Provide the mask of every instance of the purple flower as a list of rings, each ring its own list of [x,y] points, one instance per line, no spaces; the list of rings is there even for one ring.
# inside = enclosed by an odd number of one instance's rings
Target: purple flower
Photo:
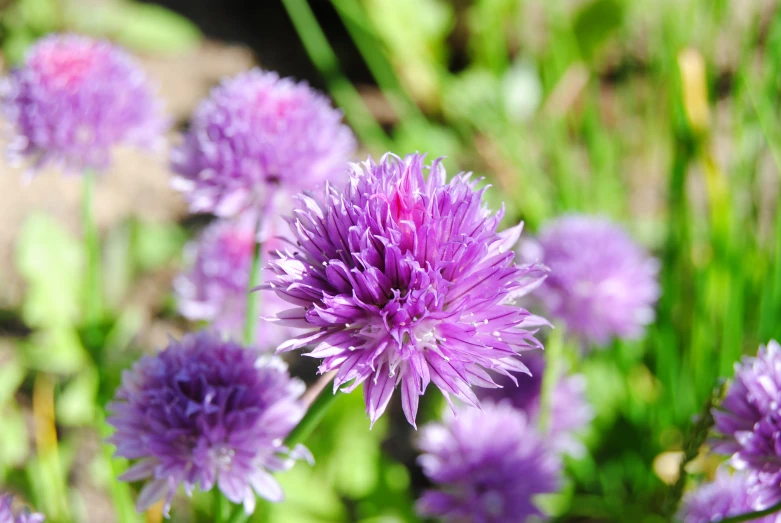
[[[755,480],[748,474],[740,472],[732,474],[720,468],[714,481],[700,486],[685,496],[682,501],[682,506],[678,514],[678,520],[682,523],[706,523],[717,522],[729,517],[752,512],[760,509],[754,492]],[[751,521],[755,523],[781,523],[781,515],[775,514]]]
[[[736,468],[750,470],[758,479],[760,493],[757,500],[763,508],[781,500],[781,405],[781,346],[773,340],[766,346],[760,346],[757,357],[745,357],[735,367],[735,376],[719,408],[713,410],[715,425],[714,429],[718,434],[712,442],[714,451],[732,456],[732,463]]]
[[[426,491],[418,503],[418,510],[423,516],[441,518],[444,522],[497,523],[519,523],[531,516],[543,516],[532,500],[535,495],[554,492],[558,489],[560,464],[554,453],[550,452],[524,413],[517,410],[506,400],[497,404],[486,401],[482,410],[474,409],[463,410],[443,424],[437,423],[424,426],[418,447],[425,453],[418,459],[427,477],[437,485],[436,489]]]
[[[503,213],[492,214],[485,206],[478,185],[463,173],[447,183],[444,169],[435,161],[424,178],[423,156],[413,155],[403,159],[388,154],[378,163],[354,164],[350,183],[343,191],[329,187],[323,200],[302,194],[292,225],[297,241],[293,250],[280,254],[270,265],[277,277],[268,286],[296,307],[278,315],[279,324],[314,329],[279,346],[281,352],[313,345],[310,356],[324,359],[319,372],[337,371],[333,391],[351,381],[343,390],[347,393],[363,383],[367,410],[372,423],[383,413],[397,384],[401,386],[402,406],[408,421],[414,425],[419,399],[431,381],[449,398],[451,394],[474,406],[479,403],[470,385],[495,387],[485,368],[501,373],[529,372],[516,356],[518,351],[541,348],[533,333],[547,322],[514,305],[511,300],[527,292],[545,276],[541,267],[514,265],[512,248],[521,233],[521,225],[500,233],[495,232]]]
[[[185,253],[189,268],[175,280],[174,285],[180,312],[189,319],[211,321],[211,327],[233,337],[240,337],[244,325],[247,295],[255,243],[257,218],[253,215],[243,215],[237,219],[217,220],[207,227],[197,242],[189,245]],[[263,341],[262,349],[271,349],[295,335],[292,328],[275,325],[259,319],[263,325],[259,327]],[[289,305],[274,294],[266,293],[260,297],[262,313],[266,316],[276,315]],[[281,246],[281,241],[272,238],[262,245],[263,256]]]
[[[270,200],[284,200],[303,189],[315,186],[344,173],[356,145],[352,131],[342,123],[342,113],[332,108],[326,98],[303,83],[296,83],[290,78],[280,79],[276,73],[255,69],[223,81],[197,109],[189,131],[184,138],[184,143],[172,153],[172,166],[179,176],[174,183],[185,192],[193,212],[210,212],[222,216],[232,216],[242,210],[259,204],[270,205]],[[268,215],[276,214],[270,208]]]
[[[654,317],[654,305],[660,294],[657,278],[659,267],[658,260],[649,257],[618,225],[604,219],[582,215],[571,215],[557,219],[543,227],[538,237],[541,259],[550,269],[550,275],[536,293],[552,316],[562,319],[570,331],[584,340],[597,344],[604,344],[614,337],[629,339],[639,337]]]
[[[281,501],[284,493],[270,472],[285,470],[299,457],[308,457],[308,451],[300,446],[290,452],[281,442],[301,418],[305,410],[298,398],[305,388],[302,382],[290,378],[283,363],[277,359],[261,359],[234,343],[222,340],[212,333],[201,332],[173,342],[157,355],[144,357],[129,371],[124,374],[114,402],[108,406],[112,414],[108,421],[117,430],[110,440],[115,445],[118,456],[137,461],[120,479],[131,481],[149,479],[139,495],[136,508],[141,512],[162,498],[166,500],[165,511],[169,511],[171,499],[181,483],[189,495],[197,485],[204,492],[215,486],[233,503],[243,503],[246,513],[254,512],[256,494],[271,501]]]
[[[9,494],[2,494],[0,497],[0,523],[43,523],[46,517],[38,513],[32,513],[26,508],[23,509],[15,515],[13,511],[13,497]]]
[[[579,375],[568,375],[558,379],[551,398],[552,404],[549,420],[549,444],[553,450],[574,456],[580,456],[585,452],[585,448],[577,436],[593,419],[593,409],[585,398],[586,384],[585,376]],[[501,388],[483,388],[477,395],[481,400],[488,399],[496,401],[507,399],[515,408],[524,412],[532,424],[539,424],[539,418],[543,377],[545,370],[545,362],[542,354],[530,353],[522,358],[532,376],[502,376],[495,380]]]
[[[160,102],[155,96],[141,67],[123,50],[107,42],[74,35],[54,35],[42,39],[29,50],[23,65],[6,78],[0,92],[3,113],[16,129],[16,136],[10,144],[10,157],[15,160],[31,158],[36,168],[49,163],[60,163],[68,170],[103,169],[109,167],[111,148],[119,144],[144,147],[158,146],[167,127]]]

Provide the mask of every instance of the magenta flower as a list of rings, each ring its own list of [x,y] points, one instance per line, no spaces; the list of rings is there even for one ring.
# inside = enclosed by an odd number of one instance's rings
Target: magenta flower
[[[715,425],[714,429],[718,434],[712,442],[714,451],[732,456],[731,461],[736,468],[746,470],[758,478],[757,502],[764,508],[781,500],[781,408],[779,404],[781,397],[781,346],[773,339],[765,346],[760,346],[757,357],[745,357],[735,367],[735,376],[720,406],[713,410]]]
[[[55,35],[44,38],[31,47],[22,66],[5,79],[0,92],[2,111],[15,128],[16,136],[11,142],[9,152],[13,160],[31,159],[36,168],[52,163],[59,163],[69,170],[81,171],[85,169],[103,170],[109,166],[111,149],[118,144],[151,148],[160,144],[167,125],[160,101],[156,98],[142,69],[125,51],[109,43],[74,35]]]
[[[515,409],[507,400],[496,404],[486,400],[482,410],[474,409],[463,410],[446,422],[427,425],[422,430],[419,447],[425,453],[418,459],[427,477],[435,484],[435,488],[424,493],[417,506],[423,516],[437,518],[447,523],[516,523],[525,521],[532,516],[543,516],[532,500],[535,495],[557,492],[561,465],[555,454],[549,450],[524,413]]]
[[[260,206],[271,207],[264,215],[274,215],[273,206],[280,201],[284,202],[301,190],[311,188],[344,173],[356,145],[352,131],[342,123],[342,113],[332,108],[326,98],[306,85],[287,78],[280,79],[276,73],[255,69],[224,81],[198,106],[183,144],[172,153],[172,167],[178,175],[174,185],[185,193],[192,212],[208,212],[223,216],[232,216],[247,208]]]
[[[578,456],[584,455],[585,448],[578,435],[593,419],[595,413],[585,397],[586,387],[585,375],[565,375],[557,379],[551,400],[552,404],[548,424],[549,446],[557,452]],[[502,376],[495,380],[502,388],[484,388],[478,394],[479,400],[490,399],[496,402],[507,399],[515,408],[524,412],[532,424],[539,424],[542,386],[546,365],[542,354],[530,353],[522,357],[532,377],[521,375],[511,377]]]
[[[289,451],[282,441],[303,416],[305,409],[299,398],[304,389],[303,383],[290,377],[283,363],[275,358],[258,359],[252,352],[207,332],[201,332],[173,342],[159,354],[142,358],[132,369],[124,374],[114,402],[108,406],[112,416],[107,420],[116,430],[110,440],[116,447],[116,456],[138,461],[119,478],[128,481],[148,480],[137,500],[137,510],[142,511],[164,498],[167,516],[172,497],[181,484],[190,495],[197,485],[204,492],[216,486],[233,503],[243,503],[246,513],[253,513],[257,495],[274,502],[283,500],[283,492],[271,473],[291,468],[295,458],[311,457],[303,446]]]
[[[571,215],[557,219],[543,227],[538,238],[541,249],[541,261],[550,268],[550,275],[536,293],[552,316],[560,318],[572,333],[591,343],[604,344],[612,338],[631,339],[642,335],[645,326],[654,319],[654,305],[660,294],[657,278],[659,269],[659,261],[650,257],[617,225],[604,219],[582,215]]]
[[[42,523],[45,521],[45,517],[39,513],[31,513],[28,509],[24,508],[15,515],[13,509],[13,497],[9,494],[0,495],[0,523]]]
[[[677,520],[683,523],[708,523],[721,521],[728,517],[749,513],[760,509],[760,505],[757,501],[755,491],[755,479],[748,474],[743,472],[732,474],[720,468],[714,481],[710,483],[706,483],[684,496]],[[750,520],[755,523],[781,523],[781,514],[773,514],[758,519]]]
[[[187,247],[185,255],[189,269],[175,280],[174,286],[180,312],[189,319],[210,322],[212,328],[235,338],[240,336],[244,325],[248,287],[255,244],[257,219],[252,215],[245,214],[237,219],[216,220],[206,228],[198,240]],[[282,342],[294,336],[296,329],[272,324],[258,318],[258,331],[262,333],[262,350],[272,349]],[[288,308],[288,304],[274,294],[266,293],[261,298],[260,309],[264,316],[272,316]],[[273,238],[263,244],[261,264],[265,263],[266,254],[282,246],[281,240]],[[262,271],[262,277],[270,274],[266,271]]]
[[[378,163],[354,164],[350,183],[344,190],[328,187],[324,199],[303,195],[291,226],[297,240],[293,248],[269,263],[276,276],[268,286],[296,307],[276,316],[276,323],[312,330],[279,346],[280,352],[314,346],[310,356],[323,359],[319,372],[338,370],[333,386],[348,392],[363,383],[368,415],[373,423],[383,413],[397,385],[401,386],[402,406],[408,421],[414,425],[419,399],[431,381],[449,398],[451,394],[474,406],[479,403],[470,385],[495,387],[485,368],[504,374],[529,371],[516,356],[519,351],[541,348],[533,334],[546,321],[512,304],[513,299],[527,292],[545,276],[540,266],[515,266],[512,247],[521,233],[521,225],[497,234],[501,213],[493,214],[484,206],[483,193],[464,173],[447,182],[445,172],[437,161],[432,164],[426,179],[422,155],[413,155],[403,159],[388,154]]]

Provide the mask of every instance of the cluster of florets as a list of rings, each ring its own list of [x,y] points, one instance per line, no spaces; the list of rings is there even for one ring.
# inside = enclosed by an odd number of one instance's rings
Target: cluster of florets
[[[613,338],[628,339],[639,337],[654,317],[654,305],[660,294],[657,278],[659,267],[658,261],[650,257],[617,225],[604,219],[580,215],[571,215],[554,220],[542,228],[537,239],[539,248],[531,256],[537,258],[550,269],[550,274],[536,293],[551,316],[563,321],[569,331],[587,343],[604,344]]]
[[[512,248],[521,233],[520,225],[498,234],[497,229],[501,216],[486,209],[481,188],[465,174],[456,175],[449,183],[439,161],[424,167],[424,156],[414,155],[404,158],[386,155],[377,163],[354,164],[347,188],[328,187],[323,198],[303,194],[291,225],[296,244],[269,263],[276,276],[268,286],[296,307],[278,316],[275,322],[295,327],[308,327],[310,331],[279,346],[279,352],[314,346],[310,356],[322,359],[321,373],[337,370],[333,388],[351,391],[363,383],[367,410],[372,423],[384,412],[395,388],[400,385],[403,410],[409,422],[414,424],[420,397],[432,381],[449,399],[450,394],[474,406],[479,402],[471,386],[496,386],[486,369],[505,374],[528,371],[517,356],[522,351],[541,348],[533,334],[547,322],[512,303],[546,276],[541,266],[515,264]]]
[[[218,220],[209,225],[197,240],[188,245],[185,254],[188,269],[175,280],[174,287],[180,312],[190,320],[209,322],[212,328],[232,337],[241,336],[245,321],[248,289],[257,239],[257,218],[251,214],[245,214],[238,218]],[[269,350],[295,335],[295,329],[271,324],[258,317],[258,326],[262,333],[262,344],[257,347],[262,350]],[[259,309],[263,317],[274,315],[288,308],[288,304],[273,294],[262,295]],[[269,252],[281,246],[282,242],[278,239],[272,238],[262,244],[260,265],[264,264]],[[265,277],[269,273],[262,270],[261,275]]]
[[[172,343],[157,355],[144,357],[123,375],[122,384],[109,408],[112,414],[108,421],[116,430],[110,441],[115,445],[117,456],[138,461],[120,478],[129,481],[148,480],[137,501],[138,509],[142,511],[164,498],[167,512],[172,497],[181,484],[189,495],[196,487],[208,492],[216,485],[230,501],[243,504],[247,514],[254,510],[257,495],[272,501],[281,501],[283,492],[271,473],[289,468],[295,458],[309,455],[303,448],[287,449],[282,441],[302,417],[305,409],[299,398],[304,389],[303,383],[290,377],[284,364],[274,358],[260,359],[251,351],[208,332],[201,332]]]
[[[678,514],[678,520],[682,523],[708,523],[717,522],[732,516],[736,516],[754,512],[761,506],[755,487],[756,479],[746,472],[738,472],[732,475],[725,469],[721,469],[713,482],[707,483],[690,492],[683,498],[681,508]],[[756,523],[781,523],[781,514],[772,514],[760,518],[750,520]]]
[[[765,346],[761,346],[756,357],[745,357],[735,368],[735,376],[719,408],[713,410],[716,435],[713,441],[713,451],[730,455],[733,466],[748,473],[755,481],[752,489],[757,492],[754,498],[759,508],[781,501],[781,346],[775,341],[771,341]]]
[[[300,190],[318,185],[345,174],[346,164],[355,149],[355,139],[350,129],[342,123],[342,114],[330,106],[329,100],[305,84],[279,77],[276,73],[255,69],[226,80],[212,91],[197,109],[183,143],[173,151],[172,166],[177,175],[176,186],[184,192],[193,212],[208,212],[223,216],[233,216],[247,209],[282,205]],[[268,208],[263,217],[273,215],[274,211]]]
[[[15,128],[15,137],[11,140],[9,152],[14,160],[30,159],[36,168],[51,163],[61,164],[69,170],[81,171],[85,169],[103,170],[109,165],[111,149],[117,145],[152,147],[158,145],[168,122],[163,116],[161,104],[154,94],[144,73],[136,61],[121,49],[109,43],[74,35],[55,35],[43,39],[30,48],[23,65],[6,78],[0,91],[1,110]]]
[[[534,502],[535,495],[555,492],[559,486],[561,465],[556,454],[550,451],[525,414],[512,406],[508,400],[497,403],[487,400],[482,404],[482,410],[474,409],[463,410],[443,423],[424,426],[418,447],[425,453],[418,459],[427,477],[435,484],[435,488],[426,491],[418,503],[418,509],[421,514],[451,522],[515,523],[525,521],[532,516],[543,516]]]

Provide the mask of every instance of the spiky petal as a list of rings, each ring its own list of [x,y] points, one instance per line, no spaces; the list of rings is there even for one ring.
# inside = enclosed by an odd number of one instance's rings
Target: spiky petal
[[[404,159],[388,154],[376,165],[372,160],[352,166],[351,181],[345,189],[329,187],[323,199],[303,194],[291,224],[296,244],[269,263],[276,276],[268,286],[296,307],[278,315],[276,323],[311,329],[306,333],[279,346],[280,352],[314,346],[310,356],[323,359],[319,372],[337,371],[333,387],[348,392],[363,384],[368,415],[373,423],[385,410],[396,387],[401,387],[402,407],[409,422],[414,425],[419,398],[432,381],[449,400],[450,394],[474,406],[479,403],[471,386],[495,386],[485,368],[501,373],[528,372],[516,355],[521,351],[540,348],[534,332],[548,322],[516,306],[512,301],[538,284],[546,273],[540,266],[516,266],[512,247],[521,233],[521,225],[497,234],[502,213],[491,213],[484,205],[482,192],[466,173],[455,176],[449,183],[439,161],[425,168],[423,155],[413,155]]]
[[[0,103],[3,113],[13,126],[16,134],[10,143],[9,154],[16,161],[30,159],[36,168],[52,163],[59,164],[71,171],[82,171],[86,169],[103,170],[109,166],[111,151],[117,144],[150,148],[162,145],[162,136],[169,123],[163,115],[162,107],[139,64],[123,50],[107,42],[74,35],[55,35],[44,38],[31,47],[22,66],[5,79],[0,90]]]
[[[172,154],[172,167],[178,175],[174,185],[184,192],[193,212],[210,212],[224,217],[233,216],[250,207],[271,206],[288,201],[292,195],[344,174],[356,144],[352,131],[342,123],[342,113],[332,108],[326,98],[303,83],[297,83],[288,78],[281,78],[275,73],[254,69],[223,81],[197,108],[183,143]],[[267,214],[274,216],[275,210],[269,209]]]
[[[120,478],[129,481],[148,480],[137,500],[137,510],[143,511],[163,498],[167,515],[171,499],[181,484],[189,495],[197,485],[204,492],[216,486],[233,503],[243,503],[246,513],[253,513],[256,494],[271,501],[282,501],[283,491],[271,473],[289,468],[296,457],[309,456],[305,448],[287,449],[281,442],[301,418],[305,410],[298,398],[304,390],[303,383],[290,377],[284,364],[276,358],[259,359],[251,351],[208,332],[200,332],[171,343],[165,350],[154,356],[143,357],[130,371],[125,372],[114,402],[109,405],[110,416],[108,421],[116,430],[110,440],[116,447],[116,455],[137,462]]]
[[[538,235],[540,261],[550,268],[550,275],[536,293],[552,316],[563,320],[569,331],[588,343],[603,344],[613,338],[628,339],[639,337],[654,317],[654,305],[660,294],[658,280],[659,263],[634,242],[620,226],[606,219],[583,215],[569,215],[557,219],[544,226]]]
[[[720,406],[713,410],[716,436],[712,443],[714,451],[730,455],[734,467],[749,471],[757,477],[761,493],[757,499],[763,508],[781,500],[781,347],[774,339],[765,346],[760,346],[757,357],[746,357],[735,365],[735,376]]]
[[[483,410],[473,409],[463,410],[444,423],[437,423],[425,426],[422,430],[419,446],[424,453],[419,459],[425,474],[435,485],[434,489],[426,491],[418,503],[418,510],[423,516],[439,518],[445,522],[514,523],[526,521],[530,516],[543,516],[532,498],[538,494],[553,493],[558,489],[561,464],[555,453],[550,451],[524,413],[516,409],[506,400],[496,404],[489,400],[483,403]]]

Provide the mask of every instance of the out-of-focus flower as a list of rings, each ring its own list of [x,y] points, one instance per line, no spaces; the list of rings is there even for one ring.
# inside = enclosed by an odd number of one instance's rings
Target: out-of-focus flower
[[[758,483],[756,488],[760,491],[757,500],[761,509],[781,500],[781,405],[781,346],[773,339],[765,346],[760,346],[757,357],[746,357],[735,366],[735,376],[720,406],[713,410],[715,425],[714,429],[718,434],[712,442],[714,451],[732,456],[732,464],[739,469],[746,469],[756,476]]]
[[[197,241],[188,246],[185,253],[188,269],[175,280],[174,285],[180,312],[189,319],[209,321],[212,328],[235,338],[240,336],[244,325],[248,289],[255,245],[257,219],[250,213],[235,219],[217,220],[208,226]],[[280,343],[294,336],[296,329],[275,325],[257,318],[262,324],[258,329],[263,333],[261,350],[271,350]],[[287,303],[272,293],[264,293],[261,297],[260,309],[264,316],[272,316],[290,307]],[[262,245],[261,268],[268,253],[282,246],[280,240],[272,238]],[[262,271],[260,276],[267,277],[269,271]]]
[[[658,261],[648,256],[619,226],[605,219],[581,215],[571,215],[557,219],[543,227],[538,237],[540,261],[550,268],[550,275],[536,293],[552,316],[562,319],[570,332],[591,343],[604,344],[614,337],[625,339],[639,337],[654,317],[654,305],[660,294],[657,278],[659,267]]]
[[[713,482],[704,484],[684,496],[677,518],[681,523],[713,523],[721,521],[726,518],[759,510],[754,490],[755,479],[749,474],[742,472],[732,474],[721,468]],[[772,514],[752,521],[756,523],[781,523],[781,514]]]
[[[370,160],[353,166],[350,184],[343,190],[328,188],[322,201],[303,194],[292,225],[298,245],[269,263],[276,276],[268,286],[297,307],[278,315],[278,324],[314,329],[279,346],[281,352],[314,345],[310,356],[324,359],[319,372],[337,371],[333,391],[347,383],[345,393],[363,383],[368,414],[373,423],[383,413],[397,384],[401,386],[402,406],[408,421],[414,425],[419,399],[431,381],[449,398],[451,394],[474,406],[479,402],[470,385],[495,386],[485,367],[501,373],[529,372],[516,356],[519,351],[541,348],[533,334],[548,322],[512,304],[513,299],[526,293],[545,276],[543,268],[514,265],[512,247],[520,235],[521,225],[497,234],[501,213],[493,214],[483,205],[483,192],[463,173],[447,183],[444,169],[435,161],[425,178],[423,156],[413,155],[403,159],[388,154],[377,164]]]
[[[303,83],[295,83],[292,79],[279,77],[276,73],[254,69],[223,81],[197,109],[183,143],[172,154],[172,167],[178,175],[174,185],[185,193],[192,212],[210,212],[222,216],[232,216],[247,208],[262,205],[268,207],[280,199],[284,200],[304,189],[308,189],[345,173],[356,144],[352,131],[342,123],[342,113],[332,108],[326,98]],[[266,214],[273,215],[274,209],[268,209]]]
[[[524,522],[529,516],[543,516],[532,500],[535,495],[555,492],[559,487],[560,463],[555,454],[549,451],[524,413],[516,409],[507,400],[494,405],[490,400],[483,403],[483,410],[473,409],[464,410],[444,423],[431,424],[423,427],[419,447],[425,453],[418,459],[427,477],[437,485],[435,489],[426,491],[418,503],[418,510],[423,516],[440,518],[446,522],[511,523]]]
[[[27,508],[23,509],[15,515],[13,509],[13,497],[9,494],[2,494],[0,497],[0,523],[42,523],[45,521],[45,517],[39,513],[32,513]]]
[[[138,496],[137,507],[140,512],[163,498],[167,515],[171,499],[181,484],[190,495],[196,486],[206,492],[215,486],[233,503],[243,503],[246,513],[253,513],[257,494],[273,502],[282,501],[283,492],[271,473],[289,468],[297,457],[310,457],[305,448],[299,447],[291,451],[282,444],[283,440],[302,417],[305,410],[299,399],[304,387],[303,383],[290,377],[281,360],[270,358],[260,359],[239,345],[221,339],[212,333],[201,332],[173,342],[159,354],[142,358],[132,369],[124,374],[114,402],[108,406],[112,414],[108,421],[116,430],[110,440],[116,447],[117,456],[138,461],[120,478],[127,481],[149,480]]]
[[[22,66],[4,80],[0,89],[0,103],[2,111],[15,128],[15,138],[10,142],[9,155],[15,160],[30,159],[37,168],[49,163],[61,164],[68,170],[80,171],[86,169],[102,170],[108,167],[112,148],[118,144],[150,148],[160,145],[168,123],[163,114],[162,107],[139,64],[123,50],[107,42],[74,35],[54,35],[43,39],[31,47]]]
[[[551,410],[548,423],[548,429],[550,437],[549,444],[555,451],[576,456],[581,456],[586,449],[576,434],[589,424],[593,418],[593,409],[585,398],[586,384],[585,377],[581,375],[568,375],[557,380],[551,400]],[[478,394],[479,400],[490,399],[495,401],[508,400],[516,408],[525,412],[531,423],[535,424],[539,422],[543,377],[545,370],[545,362],[542,354],[530,353],[523,356],[522,360],[531,372],[531,376],[515,376],[517,383],[507,376],[501,376],[494,380],[502,388],[483,388]]]

